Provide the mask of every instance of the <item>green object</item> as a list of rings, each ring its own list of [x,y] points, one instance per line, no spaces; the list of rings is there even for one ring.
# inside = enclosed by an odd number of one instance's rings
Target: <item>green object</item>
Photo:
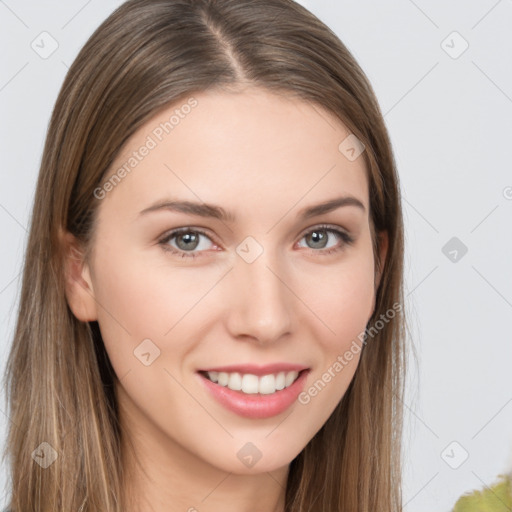
[[[462,496],[456,503],[453,512],[512,512],[512,480],[510,476],[500,475],[501,481],[491,487],[487,487],[482,491],[475,491],[471,494]]]

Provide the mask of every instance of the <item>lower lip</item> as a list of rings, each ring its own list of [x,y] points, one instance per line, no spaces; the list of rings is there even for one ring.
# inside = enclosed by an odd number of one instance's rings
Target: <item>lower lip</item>
[[[273,417],[287,410],[296,400],[303,389],[309,370],[303,370],[292,385],[284,389],[271,394],[246,394],[240,391],[235,391],[212,382],[206,377],[201,374],[198,374],[204,385],[213,396],[219,402],[229,410],[241,416],[249,418],[258,419]]]

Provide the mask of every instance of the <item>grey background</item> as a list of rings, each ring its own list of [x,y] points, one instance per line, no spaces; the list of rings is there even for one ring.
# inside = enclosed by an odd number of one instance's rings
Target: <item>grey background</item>
[[[407,308],[418,364],[412,361],[405,405],[406,431],[404,442],[404,510],[411,512],[449,511],[460,494],[493,483],[499,473],[512,469],[512,348],[510,330],[512,323],[512,177],[510,155],[512,124],[512,1],[425,1],[399,0],[395,2],[305,0],[301,2],[333,29],[354,55],[373,84],[389,129],[400,174],[406,226],[406,284]],[[69,65],[92,32],[120,2],[92,0],[50,1],[0,1],[0,131],[0,233],[0,362],[3,370],[12,338],[28,221],[47,126],[53,105]],[[51,40],[40,33],[47,31],[59,46],[49,58],[42,58],[30,45],[51,49]],[[0,471],[0,506],[5,503],[8,486],[7,467]],[[5,435],[8,420],[3,399],[0,405],[0,430]]]

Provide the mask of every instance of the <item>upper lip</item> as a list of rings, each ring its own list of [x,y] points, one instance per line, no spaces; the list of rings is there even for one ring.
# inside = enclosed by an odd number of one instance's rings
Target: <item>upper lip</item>
[[[284,362],[280,363],[276,363],[265,365],[244,364],[238,365],[230,365],[207,368],[198,370],[204,372],[218,372],[250,374],[261,376],[269,374],[276,374],[282,372],[296,371],[299,372],[308,369],[306,365],[287,363]]]

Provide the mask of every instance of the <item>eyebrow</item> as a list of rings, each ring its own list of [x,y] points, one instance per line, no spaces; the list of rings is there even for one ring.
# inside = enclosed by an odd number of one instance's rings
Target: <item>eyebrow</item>
[[[164,200],[156,203],[141,211],[139,216],[157,211],[166,210],[196,215],[203,217],[212,217],[227,222],[235,222],[236,218],[231,212],[228,212],[218,205],[188,201],[174,200]],[[322,203],[304,208],[298,213],[298,217],[302,220],[328,213],[341,207],[352,206],[359,208],[364,212],[366,209],[363,203],[358,199],[352,196],[343,196],[326,201]]]

